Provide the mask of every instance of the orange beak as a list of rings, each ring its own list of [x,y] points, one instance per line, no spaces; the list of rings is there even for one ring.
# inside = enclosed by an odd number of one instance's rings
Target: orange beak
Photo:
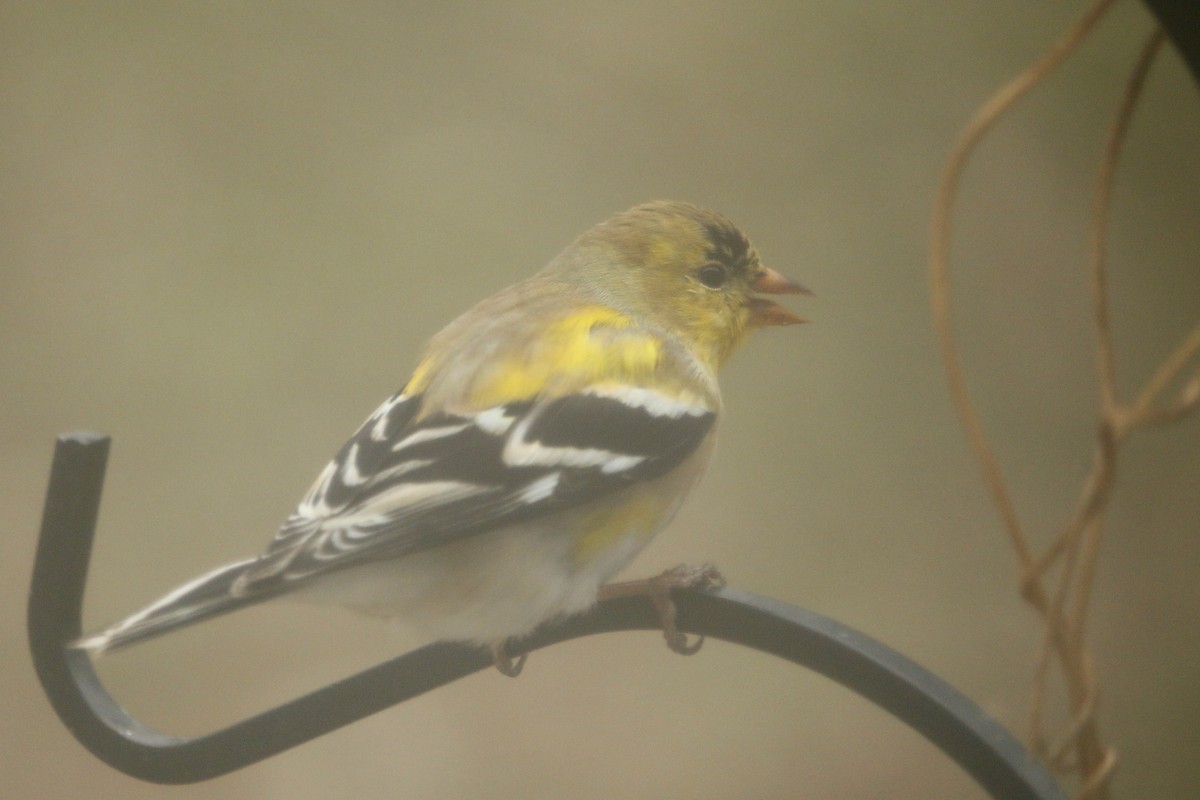
[[[753,297],[749,300],[750,318],[750,325],[758,327],[799,324],[809,321],[786,307],[765,298]],[[800,294],[812,297],[813,292],[800,284],[769,268],[762,268],[750,285],[755,291],[762,294]]]

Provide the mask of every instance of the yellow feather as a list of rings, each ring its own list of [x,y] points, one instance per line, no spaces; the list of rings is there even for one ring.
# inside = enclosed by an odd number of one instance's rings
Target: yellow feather
[[[414,371],[404,389],[405,394],[412,395],[421,394],[427,386],[432,373],[433,357],[425,357],[418,365]]]
[[[662,344],[650,335],[628,331],[636,324],[625,315],[605,306],[589,306],[573,312],[549,325],[535,347],[497,358],[474,382],[469,395],[470,404],[479,408],[528,399],[539,395],[564,393],[603,381],[639,382],[652,374],[658,364]]]
[[[643,538],[649,538],[655,531],[662,520],[668,506],[675,502],[673,497],[664,497],[650,491],[642,491],[634,494],[619,506],[600,508],[585,517],[581,526],[586,532],[576,540],[572,554],[576,563],[585,562],[601,554],[630,534]]]

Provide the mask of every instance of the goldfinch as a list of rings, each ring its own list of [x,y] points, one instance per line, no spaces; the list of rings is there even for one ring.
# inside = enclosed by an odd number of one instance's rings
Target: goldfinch
[[[481,302],[433,337],[407,384],[372,413],[323,471],[261,555],[220,567],[189,582],[103,632],[80,639],[74,646],[99,654],[278,595],[335,603],[367,614],[407,621],[434,639],[471,642],[491,649],[496,665],[505,675],[520,672],[505,647],[548,621],[584,611],[596,603],[602,586],[625,566],[672,517],[711,457],[722,406],[716,372],[752,329],[803,322],[803,317],[761,295],[809,292],[764,265],[744,234],[722,215],[687,203],[662,201],[636,206],[588,230],[535,275]],[[666,629],[672,647],[687,652],[680,634]]]

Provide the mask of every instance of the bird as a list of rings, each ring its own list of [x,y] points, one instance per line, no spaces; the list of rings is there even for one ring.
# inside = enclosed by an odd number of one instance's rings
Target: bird
[[[432,337],[403,388],[387,398],[343,445],[261,553],[209,571],[106,629],[71,644],[96,656],[262,601],[282,597],[339,605],[364,614],[408,623],[434,640],[464,642],[487,649],[501,674],[519,675],[526,656],[513,659],[510,646],[546,623],[586,611],[604,597],[646,593],[656,602],[669,646],[681,653],[695,652],[675,626],[670,588],[719,584],[716,569],[679,567],[642,581],[609,584],[671,519],[710,461],[723,409],[717,372],[752,330],[808,321],[768,296],[812,292],[764,264],[745,234],[723,214],[690,203],[660,200],[635,206],[590,228],[532,276],[484,299]]]

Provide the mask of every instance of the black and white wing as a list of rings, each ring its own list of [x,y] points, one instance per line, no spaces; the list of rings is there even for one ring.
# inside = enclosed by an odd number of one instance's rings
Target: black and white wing
[[[711,432],[717,412],[704,404],[638,387],[607,385],[553,399],[510,403],[467,415],[438,413],[420,416],[421,397],[396,394],[377,409],[330,463],[266,551],[233,588],[238,595],[286,591],[286,584],[370,560],[398,557],[590,501],[635,482],[662,476],[686,460]]]

